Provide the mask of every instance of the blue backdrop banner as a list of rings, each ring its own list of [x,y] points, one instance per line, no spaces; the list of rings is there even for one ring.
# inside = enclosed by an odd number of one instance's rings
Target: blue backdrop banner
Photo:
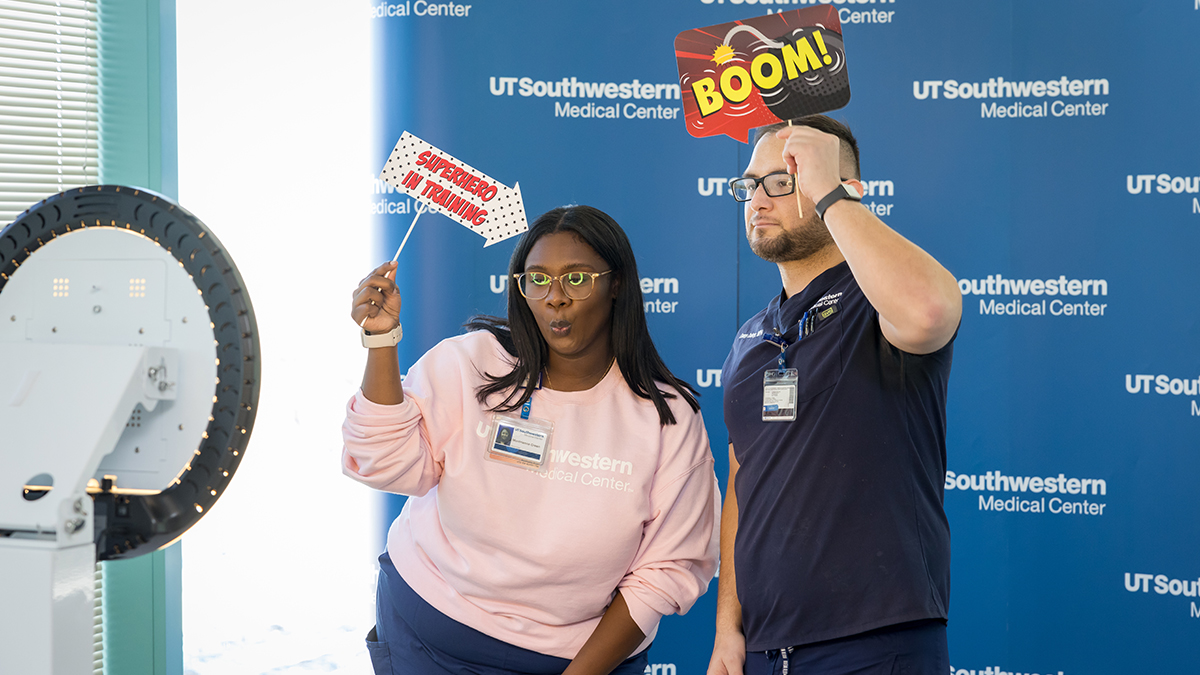
[[[658,347],[674,372],[698,387],[721,481],[728,469],[719,372],[738,327],[780,291],[778,271],[748,251],[741,212],[725,185],[749,160],[749,146],[726,137],[692,138],[685,127],[673,42],[681,31],[820,3],[834,6],[840,19],[854,89],[851,104],[831,115],[850,124],[860,141],[866,204],[888,224],[931,253],[958,278],[965,305],[951,380],[945,501],[953,537],[950,655],[954,675],[1200,673],[1200,510],[1195,497],[1200,476],[1200,283],[1194,265],[1200,246],[1200,0],[1091,1],[951,0],[611,0],[604,2],[386,0],[368,5],[374,25],[377,109],[373,156],[379,169],[404,130],[467,160],[507,186],[519,181],[529,217],[566,203],[591,204],[609,213],[627,230],[638,257],[647,318]],[[511,239],[484,250],[481,237],[437,213],[420,220],[399,262],[405,331],[400,360],[408,365],[474,313],[503,313]],[[687,616],[666,618],[650,655],[650,675],[702,675],[713,638],[715,584]],[[370,206],[383,233],[380,259],[389,260],[415,213],[416,202],[375,179]]]

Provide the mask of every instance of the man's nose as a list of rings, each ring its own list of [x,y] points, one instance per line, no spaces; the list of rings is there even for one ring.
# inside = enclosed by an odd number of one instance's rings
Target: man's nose
[[[752,209],[757,210],[769,207],[772,203],[772,198],[767,194],[763,185],[759,184],[755,188],[749,203]]]

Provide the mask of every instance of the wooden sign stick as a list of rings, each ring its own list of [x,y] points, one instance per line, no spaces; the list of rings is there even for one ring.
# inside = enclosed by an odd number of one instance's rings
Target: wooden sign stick
[[[803,208],[801,202],[801,192],[799,186],[798,169],[797,165],[797,171],[795,175],[795,193],[799,217],[803,219]],[[790,118],[787,123],[789,127],[792,127],[792,121]]]

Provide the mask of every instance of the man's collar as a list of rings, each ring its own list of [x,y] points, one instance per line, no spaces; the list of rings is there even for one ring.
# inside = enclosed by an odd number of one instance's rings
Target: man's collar
[[[790,309],[797,305],[802,305],[805,310],[818,300],[830,287],[850,273],[847,261],[843,260],[817,275],[801,292],[786,298],[786,292],[783,288],[769,306],[777,311],[785,306]]]

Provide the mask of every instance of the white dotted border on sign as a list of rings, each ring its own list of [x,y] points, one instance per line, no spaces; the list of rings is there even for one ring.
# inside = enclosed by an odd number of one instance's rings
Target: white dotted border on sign
[[[445,152],[405,131],[400,138],[389,157],[379,177],[396,189],[425,204],[428,210],[443,214],[486,238],[489,245],[520,234],[528,230],[522,196],[517,187],[509,188]],[[489,212],[483,225],[476,225],[451,212],[440,204],[436,204],[421,196],[421,190],[404,187],[402,181],[415,166],[417,158],[424,151],[433,152],[454,163],[468,173],[496,186],[497,194],[495,198],[480,205]],[[455,185],[445,185],[455,194],[465,199],[478,198]]]

